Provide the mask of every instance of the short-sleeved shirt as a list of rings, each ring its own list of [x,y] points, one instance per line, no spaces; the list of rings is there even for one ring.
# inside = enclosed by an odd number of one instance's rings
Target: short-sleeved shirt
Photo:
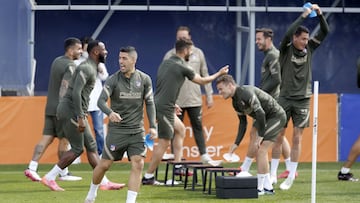
[[[162,62],[158,69],[157,76],[155,99],[156,108],[171,108],[173,109],[181,87],[187,77],[190,81],[194,78],[195,74],[194,70],[190,69],[187,65],[185,61],[177,56],[175,55]]]
[[[185,61],[178,56],[174,55],[168,59],[163,61],[158,69],[157,78],[155,98],[156,114],[157,119],[158,123],[158,134],[159,138],[166,139],[172,139],[174,132],[174,113],[175,103],[179,93],[180,89],[184,82],[185,78],[191,80],[195,77],[195,73],[192,69],[188,68]]]
[[[75,67],[73,60],[72,60],[66,56],[58,56],[53,62],[51,66],[51,70],[49,79],[48,90],[47,101],[45,109],[45,114],[48,115],[52,116],[56,116],[56,112],[59,101],[59,92],[61,84],[61,82],[66,71],[70,68],[70,69],[74,69]]]
[[[140,132],[144,132],[144,103],[145,101],[151,128],[156,128],[154,98],[153,100],[152,82],[150,76],[144,73],[139,70],[135,70],[135,72],[131,74],[130,78],[125,77],[121,71],[118,71],[107,79],[98,101],[99,108],[106,114],[109,115],[113,111],[119,114],[123,120],[119,123],[109,122],[109,128],[113,128],[120,131],[124,134],[128,133],[135,134]],[[111,100],[109,109],[106,102],[110,98]]]
[[[192,107],[197,107],[202,106],[202,98],[201,85],[195,83],[187,79],[185,79],[184,83],[181,88],[176,102],[179,106],[183,108]],[[188,66],[192,69],[198,74],[203,77],[209,76],[208,69],[206,61],[204,54],[202,50],[194,46],[193,51],[189,58],[189,62],[186,62]],[[212,84],[209,83],[203,86],[205,90],[206,98],[208,102],[212,102],[213,100],[212,96],[213,92]],[[175,48],[169,50],[164,57],[164,60],[169,58],[174,55],[176,55]]]

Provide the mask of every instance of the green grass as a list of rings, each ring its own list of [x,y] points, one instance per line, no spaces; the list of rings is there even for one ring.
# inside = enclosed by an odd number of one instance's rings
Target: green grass
[[[87,164],[71,165],[70,170],[75,174],[83,177],[83,181],[73,182],[64,182],[58,181],[58,184],[66,190],[65,192],[53,192],[39,183],[29,181],[23,174],[26,165],[0,165],[0,202],[18,203],[22,202],[47,203],[66,203],[83,202],[88,190],[92,174],[91,167]],[[172,202],[177,203],[200,202],[212,203],[219,202],[274,202],[278,203],[311,202],[311,163],[299,163],[299,176],[296,180],[292,188],[288,191],[280,191],[279,186],[282,180],[275,186],[276,195],[272,196],[262,196],[257,199],[217,199],[214,191],[212,195],[203,194],[200,186],[196,187],[196,191],[184,190],[182,185],[173,187],[165,186],[142,186],[137,199],[137,203],[161,203]],[[316,202],[340,202],[344,203],[359,202],[360,198],[360,182],[341,182],[337,180],[336,175],[341,166],[341,163],[318,163],[317,176],[317,187]],[[128,163],[115,163],[107,174],[112,181],[119,182],[127,182],[130,166]],[[127,189],[126,188],[118,191],[98,191],[97,202],[125,202]],[[53,166],[44,164],[39,166],[39,175],[43,175]],[[164,179],[164,165],[162,164],[159,170],[159,180]],[[360,175],[359,163],[353,166],[352,173]],[[253,165],[251,173],[255,174],[255,165]],[[226,165],[231,167],[239,165],[230,164]],[[284,170],[281,167],[279,171]]]

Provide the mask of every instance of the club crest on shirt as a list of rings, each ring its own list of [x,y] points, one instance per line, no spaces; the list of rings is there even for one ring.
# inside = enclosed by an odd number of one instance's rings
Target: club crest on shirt
[[[241,100],[240,99],[239,103],[242,108],[245,108],[245,102]]]
[[[135,85],[138,89],[141,85],[141,81],[136,81],[135,84]]]
[[[111,151],[115,151],[116,148],[115,145],[111,144],[113,145],[110,145],[110,149]]]

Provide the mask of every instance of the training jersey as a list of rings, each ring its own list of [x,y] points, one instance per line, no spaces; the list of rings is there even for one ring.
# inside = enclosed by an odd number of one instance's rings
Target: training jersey
[[[328,25],[323,15],[317,15],[320,20],[320,28],[314,37],[310,39],[305,49],[306,50],[297,50],[293,45],[291,41],[294,33],[298,26],[306,19],[301,16],[294,22],[290,26],[285,35],[280,45],[280,54],[279,59],[281,70],[281,78],[282,80],[280,90],[280,96],[290,99],[299,99],[310,98],[312,91],[312,72],[311,67],[312,59],[312,55],[314,51],[321,43],[328,33],[329,29]]]
[[[89,96],[95,84],[97,73],[97,64],[93,59],[89,58],[78,66],[75,71],[69,83],[68,88],[64,97],[61,101],[69,103],[72,107],[74,116],[84,117],[87,113],[88,106],[89,102]]]
[[[66,71],[70,68],[70,69],[74,69],[75,67],[73,60],[66,56],[58,56],[53,62],[51,66],[50,77],[49,79],[48,90],[47,100],[45,110],[45,115],[56,116],[56,112],[59,101],[59,92],[61,84],[61,82]]]
[[[164,60],[160,65],[158,69],[157,76],[156,88],[155,99],[155,104],[157,109],[162,108],[174,108],[175,103],[179,93],[180,89],[184,82],[186,77],[191,81],[195,76],[195,71],[189,68],[184,60],[176,55],[172,55],[169,59]]]
[[[149,121],[150,128],[156,128],[155,107],[153,96],[152,83],[150,76],[136,69],[134,73],[131,74],[130,78],[125,77],[121,71],[118,71],[109,77],[106,81],[98,101],[98,105],[101,110],[108,115],[112,112],[116,112],[121,116],[122,120],[120,123],[109,122],[109,128],[121,129],[121,132],[135,134],[144,131],[144,102],[145,102],[147,114]],[[110,98],[110,108],[108,107],[107,102],[108,98]]]
[[[202,98],[201,85],[195,83],[187,79],[185,79],[184,83],[181,88],[176,102],[179,106],[183,108],[190,107],[197,107],[202,106]],[[203,77],[209,76],[208,69],[204,54],[201,49],[194,46],[193,51],[189,58],[189,61],[187,62],[188,66],[192,69],[198,74]],[[209,83],[203,86],[206,94],[206,99],[208,103],[213,103],[213,96],[212,98],[213,90],[212,85],[213,84]],[[169,50],[164,57],[164,60],[167,59],[176,54],[175,47],[174,49]]]
[[[232,98],[232,103],[233,107],[237,113],[240,120],[238,134],[236,139],[235,144],[239,145],[246,131],[247,123],[246,115],[248,115],[254,119],[258,124],[258,135],[262,137],[265,135],[266,119],[269,117],[276,115],[277,112],[281,112],[282,108],[276,101],[272,96],[260,89],[254,86],[249,86],[246,85],[242,86],[237,86],[234,94]]]
[[[280,84],[281,80],[280,65],[278,60],[279,56],[279,51],[273,46],[271,46],[268,50],[264,51],[265,56],[262,63],[261,70],[261,80],[260,89],[261,89],[268,93],[273,97],[277,99],[280,93]]]

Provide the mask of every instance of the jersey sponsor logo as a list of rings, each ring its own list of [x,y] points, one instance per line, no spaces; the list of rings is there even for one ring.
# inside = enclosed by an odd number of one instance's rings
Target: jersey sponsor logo
[[[119,98],[122,99],[140,99],[141,97],[141,92],[120,92]]]
[[[292,55],[291,60],[292,62],[298,65],[302,65],[302,64],[306,63],[307,59],[307,55],[306,55],[302,57],[297,57],[294,55]]]

